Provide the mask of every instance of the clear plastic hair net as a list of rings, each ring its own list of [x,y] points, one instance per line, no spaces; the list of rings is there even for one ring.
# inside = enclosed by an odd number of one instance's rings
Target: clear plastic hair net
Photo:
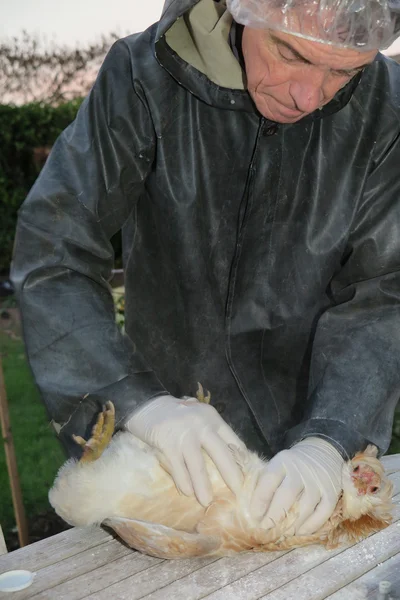
[[[310,40],[362,51],[387,48],[400,34],[400,0],[226,0],[228,10],[232,15],[236,22],[254,28],[263,28],[277,30],[299,36]]]

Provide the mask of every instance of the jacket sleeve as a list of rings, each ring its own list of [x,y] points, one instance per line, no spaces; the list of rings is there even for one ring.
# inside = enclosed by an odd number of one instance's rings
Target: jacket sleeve
[[[115,323],[114,307],[109,285],[114,256],[110,239],[122,226],[141,195],[146,177],[151,169],[155,148],[155,138],[151,120],[140,84],[134,80],[127,46],[121,41],[115,44],[106,58],[91,92],[80,109],[76,119],[59,137],[43,170],[19,212],[12,268],[12,277],[21,311],[25,343],[30,365],[53,424],[69,454],[79,456],[81,449],[70,439],[73,433],[84,437],[89,434],[98,410],[109,399],[115,404],[118,425],[141,403],[166,391],[130,341],[122,335]]]
[[[373,167],[367,180],[361,204],[358,209],[341,269],[331,282],[330,291],[333,306],[319,318],[313,345],[311,362],[308,406],[302,422],[287,433],[286,445],[291,445],[307,436],[321,435],[333,442],[346,458],[370,443],[376,444],[381,454],[387,452],[391,439],[394,414],[400,394],[400,142],[399,135]]]

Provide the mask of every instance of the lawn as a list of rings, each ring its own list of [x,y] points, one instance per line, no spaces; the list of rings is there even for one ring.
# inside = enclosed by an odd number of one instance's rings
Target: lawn
[[[33,381],[30,371],[25,359],[23,344],[20,339],[12,339],[5,333],[0,331],[0,347],[9,406],[11,426],[14,440],[24,505],[29,520],[50,508],[47,495],[58,469],[65,460],[65,455],[48,422],[46,412]],[[4,446],[0,443],[0,522],[6,534],[15,524],[8,476],[6,467]]]

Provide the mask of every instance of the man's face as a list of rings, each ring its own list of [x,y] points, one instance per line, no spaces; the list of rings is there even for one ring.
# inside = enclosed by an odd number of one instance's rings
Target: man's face
[[[245,26],[242,41],[242,49],[245,62],[248,90],[260,113],[268,119],[282,123],[293,123],[328,103],[342,87],[364,67],[372,61],[378,51],[360,52],[350,49],[344,49],[321,43],[311,41],[292,35],[269,30],[253,29]]]

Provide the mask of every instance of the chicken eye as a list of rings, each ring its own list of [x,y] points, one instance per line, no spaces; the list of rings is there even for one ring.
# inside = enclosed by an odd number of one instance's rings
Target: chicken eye
[[[358,472],[360,468],[361,467],[357,466],[353,469],[353,472]]]
[[[370,491],[370,492],[374,494],[375,493],[379,490],[379,487],[375,486],[371,488]]]

